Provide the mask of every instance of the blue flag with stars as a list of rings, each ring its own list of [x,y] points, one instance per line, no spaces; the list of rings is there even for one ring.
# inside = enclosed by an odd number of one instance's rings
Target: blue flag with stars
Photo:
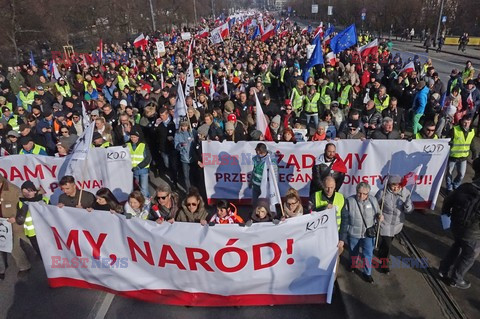
[[[315,45],[315,47],[309,60],[308,60],[303,73],[303,80],[306,81],[310,75],[310,74],[309,70],[316,65],[320,64],[324,64],[323,54],[322,49],[320,38],[321,37],[316,37],[313,43],[311,44]]]
[[[333,33],[335,29],[333,25],[330,25],[327,29],[324,34],[324,38],[326,38],[331,34]]]
[[[334,37],[332,38],[330,43],[330,47],[335,54],[337,54],[342,51],[343,51],[356,44],[357,42],[357,38],[355,24],[352,24],[352,25],[348,27],[344,30],[339,33]]]

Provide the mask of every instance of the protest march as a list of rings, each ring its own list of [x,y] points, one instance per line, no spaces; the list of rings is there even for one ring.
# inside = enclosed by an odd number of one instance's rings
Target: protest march
[[[157,303],[184,306],[232,306],[331,303],[340,257],[349,255],[349,271],[355,271],[366,284],[384,280],[372,268],[389,275],[392,241],[402,231],[406,215],[435,209],[441,195],[443,217],[453,232],[464,234],[457,245],[478,245],[480,220],[473,209],[460,210],[461,205],[475,208],[480,162],[474,140],[479,135],[480,77],[476,78],[472,62],[467,60],[464,70],[453,69],[448,79],[440,79],[433,60],[414,57],[406,61],[391,52],[391,41],[358,31],[355,24],[340,27],[322,21],[304,28],[287,17],[268,12],[250,10],[199,21],[194,27],[162,32],[138,33],[132,42],[108,43],[100,38],[94,51],[40,59],[31,53],[27,62],[0,68],[0,280],[5,280],[9,257],[17,264],[19,277],[27,276],[32,266],[20,242],[28,243],[43,260],[50,287],[68,286],[90,288]],[[438,271],[453,288],[468,289],[471,284],[464,278],[478,254],[478,248],[473,254],[458,257],[448,252]],[[474,183],[463,183],[469,164],[475,172]],[[466,211],[460,218],[453,212]]]

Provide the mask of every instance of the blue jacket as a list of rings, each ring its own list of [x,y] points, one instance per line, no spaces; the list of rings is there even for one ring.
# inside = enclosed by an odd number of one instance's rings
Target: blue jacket
[[[45,144],[44,146],[48,149],[52,151],[56,151],[56,141],[55,134],[53,130],[53,120],[52,123],[51,123],[44,118],[40,120],[36,126],[36,134],[43,136],[45,139]],[[44,128],[49,128],[53,131],[49,132],[42,132],[43,127]]]
[[[116,86],[112,84],[113,85],[109,88],[105,85],[102,90],[103,93],[108,102],[111,103],[113,97],[113,93],[117,88]]]
[[[191,151],[191,147],[193,140],[194,142],[194,137],[193,132],[187,131],[184,132],[179,130],[175,135],[174,139],[175,149],[179,151],[180,153],[180,159],[182,163],[190,163],[192,159]]]
[[[426,86],[416,94],[413,101],[412,109],[415,115],[416,114],[424,114],[426,105],[428,100],[429,89],[428,86]]]

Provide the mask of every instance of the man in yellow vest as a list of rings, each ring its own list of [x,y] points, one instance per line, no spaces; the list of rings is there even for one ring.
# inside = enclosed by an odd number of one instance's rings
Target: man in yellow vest
[[[19,126],[22,124],[24,124],[22,119],[17,116],[18,115],[12,114],[12,113],[10,109],[6,106],[3,106],[1,110],[2,112],[2,116],[0,116],[0,118],[2,118],[11,126],[13,130],[18,132],[19,130]]]
[[[92,142],[92,146],[96,148],[107,148],[111,146],[110,142],[106,141],[105,140],[99,132],[95,132],[93,133]]]
[[[475,159],[477,155],[477,152],[474,146],[473,140],[475,135],[475,130],[471,127],[472,121],[472,114],[467,114],[462,119],[459,125],[454,126],[451,132],[451,140],[450,142],[451,146],[446,177],[447,194],[451,192],[459,187],[465,175],[467,164],[467,160],[470,154],[470,150],[472,153],[472,158]],[[458,170],[455,179],[453,179],[453,173],[454,169]]]
[[[309,93],[305,96],[304,105],[304,109],[306,114],[307,122],[307,128],[310,123],[311,118],[313,118],[316,129],[318,127],[319,119],[319,110],[320,94],[316,91],[316,87],[313,85],[309,87]]]
[[[390,98],[388,94],[386,92],[386,87],[382,85],[383,86],[380,86],[378,93],[374,95],[374,101],[376,109],[381,113],[382,111],[388,107],[390,102]]]
[[[434,132],[436,132],[436,126],[434,122],[430,120],[429,120],[425,122],[423,127],[421,131],[414,135],[415,139],[438,139],[438,135]]]
[[[17,96],[20,101],[22,106],[27,110],[30,110],[30,106],[32,105],[34,101],[35,91],[30,91],[30,90],[27,86],[23,85],[21,85],[20,88],[21,89]]]
[[[151,160],[151,155],[150,151],[148,147],[145,142],[140,142],[140,138],[141,134],[136,128],[133,128],[130,133],[130,142],[126,143],[131,155],[132,165],[132,169],[135,181],[139,186],[142,193],[148,199],[150,196],[148,188],[149,168]]]
[[[323,181],[323,189],[314,193],[311,202],[313,203],[312,207],[312,211],[319,211],[335,207],[336,213],[337,229],[340,230],[341,216],[341,212],[344,205],[345,199],[341,193],[336,191],[336,184],[335,179],[331,176],[326,176]]]
[[[319,79],[319,87],[318,89],[320,96],[321,109],[320,114],[323,114],[323,111],[330,109],[331,103],[334,95],[333,88],[334,83],[328,81],[330,80],[326,77]]]
[[[20,138],[20,142],[22,146],[22,150],[20,150],[19,154],[23,155],[24,154],[43,155],[47,156],[48,155],[46,151],[45,147],[38,145],[34,143],[31,137],[27,136]]]
[[[298,118],[303,110],[303,103],[305,96],[303,92],[304,90],[305,82],[301,80],[297,80],[297,86],[293,88],[292,93],[292,98],[291,98],[293,109]]]
[[[39,256],[41,256],[37,240],[34,226],[32,217],[29,211],[29,203],[35,202],[39,202],[43,201],[47,204],[49,203],[49,199],[41,194],[32,181],[25,181],[21,187],[22,197],[19,198],[19,202],[17,204],[17,213],[15,218],[18,225],[24,225],[24,230],[25,236],[29,239],[33,247]]]

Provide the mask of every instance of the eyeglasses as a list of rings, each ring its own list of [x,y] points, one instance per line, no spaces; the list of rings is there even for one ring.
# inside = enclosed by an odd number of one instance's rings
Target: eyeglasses
[[[26,111],[23,109],[17,109],[17,112],[22,113]]]
[[[186,206],[188,207],[192,207],[190,206],[194,207],[197,207],[198,204],[196,203],[187,203]]]
[[[292,206],[290,205],[295,205],[299,202],[297,201],[293,202],[287,202],[287,205]]]
[[[370,193],[357,192],[357,195],[368,196],[369,194]]]

